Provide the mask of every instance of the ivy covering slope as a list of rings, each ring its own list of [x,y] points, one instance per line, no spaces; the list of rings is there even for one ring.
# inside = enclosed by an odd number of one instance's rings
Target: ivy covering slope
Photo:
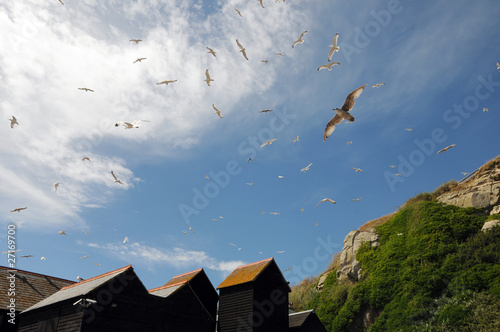
[[[461,208],[435,202],[429,194],[424,194],[409,202],[389,220],[376,228],[380,238],[378,247],[362,245],[355,256],[361,264],[363,276],[359,282],[338,284],[336,278],[336,270],[331,272],[325,282],[321,292],[314,291],[314,284],[305,282],[300,288],[300,293],[306,295],[303,302],[294,299],[297,309],[314,309],[328,331],[364,331],[363,317],[368,311],[375,319],[369,331],[500,331],[500,226],[485,232],[481,231],[484,222],[490,218],[482,210],[473,208]]]

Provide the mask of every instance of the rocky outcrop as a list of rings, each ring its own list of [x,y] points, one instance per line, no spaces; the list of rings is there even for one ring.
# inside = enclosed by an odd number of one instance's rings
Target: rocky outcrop
[[[361,277],[361,269],[360,264],[355,257],[357,251],[363,242],[369,242],[371,246],[379,246],[378,235],[373,227],[363,231],[356,230],[350,232],[346,237],[344,241],[344,246],[339,259],[339,266],[337,270],[337,281],[347,280],[356,281]]]
[[[482,228],[483,233],[484,232],[494,227],[499,227],[500,225],[500,220],[490,220],[492,221],[485,222],[485,223]]]
[[[461,207],[471,207],[491,209],[492,214],[500,210],[500,165],[496,164],[487,170],[479,170],[479,172],[466,181],[460,184],[449,192],[443,194],[437,198],[438,201],[446,204],[455,205]]]

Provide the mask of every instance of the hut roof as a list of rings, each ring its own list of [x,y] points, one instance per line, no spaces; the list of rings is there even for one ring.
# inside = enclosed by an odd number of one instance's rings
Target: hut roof
[[[16,310],[22,311],[30,307],[55,293],[64,287],[76,283],[73,281],[64,279],[36,273],[17,269],[15,270],[4,266],[0,266],[0,293],[5,296],[0,296],[0,308],[7,308],[9,297],[7,296],[10,285],[10,280],[6,278],[13,274],[15,275],[16,291]]]

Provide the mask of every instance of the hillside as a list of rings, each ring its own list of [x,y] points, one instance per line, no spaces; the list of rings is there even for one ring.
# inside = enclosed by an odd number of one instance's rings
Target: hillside
[[[314,309],[317,314],[329,331],[500,331],[500,226],[481,230],[487,221],[489,226],[499,219],[500,156],[479,169],[465,181],[446,183],[432,193],[422,193],[409,200],[395,213],[369,222],[347,235],[342,252],[336,255],[327,271],[319,277],[307,279],[292,288],[290,299],[296,310]]]

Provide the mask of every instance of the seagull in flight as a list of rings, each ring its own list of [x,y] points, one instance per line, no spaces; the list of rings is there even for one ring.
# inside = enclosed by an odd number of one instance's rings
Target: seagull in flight
[[[352,109],[355,103],[355,99],[358,98],[363,91],[366,86],[366,84],[353,91],[347,96],[343,106],[340,108],[334,108],[337,114],[330,120],[326,126],[323,139],[324,141],[332,134],[335,129],[335,125],[340,124],[343,119],[353,122],[355,118],[348,112]]]
[[[216,53],[214,52],[212,48],[206,47],[209,51],[206,53],[209,53],[213,55],[215,57],[216,57]]]
[[[500,65],[497,61],[496,66],[497,64],[497,70],[499,70],[500,72]]]
[[[86,255],[84,256],[79,258],[78,260],[86,259],[87,258],[93,256],[91,255]]]
[[[320,200],[315,207],[316,207],[323,202],[329,202],[333,204],[337,204],[335,203],[337,202],[329,198],[325,198],[321,200]]]
[[[26,207],[22,207],[24,208],[17,208],[13,210],[9,211],[12,212],[21,212],[19,211],[24,210],[28,208]]]
[[[263,4],[263,0],[257,0],[259,1],[261,6],[263,7],[261,8],[265,8]]]
[[[103,266],[101,264],[97,263],[91,263],[97,266]]]
[[[489,109],[487,108],[483,108],[483,112],[489,112]]]
[[[85,235],[89,235],[89,233],[83,229],[82,230]]]
[[[209,178],[207,174],[205,174],[205,177],[208,182],[210,178]]]
[[[389,167],[394,168],[398,167],[394,165],[389,165]]]
[[[221,118],[223,118],[222,111],[217,108],[213,103],[212,106],[215,111],[214,113],[218,115]]]
[[[273,54],[280,56],[285,56],[285,54],[280,52],[276,52]]]
[[[347,143],[348,145],[352,144],[352,141],[348,141]]]
[[[438,151],[437,154],[441,153],[442,152],[446,151],[451,148],[455,146],[457,144],[454,144],[450,145]]]
[[[377,88],[383,85],[387,85],[384,83],[378,83],[374,85],[373,84],[372,88]]]
[[[113,171],[111,171],[112,176],[113,176],[115,184],[116,183],[123,184],[116,176]]]
[[[272,109],[267,109],[259,111],[259,113],[265,113],[273,111]]]
[[[195,233],[193,228],[189,225],[188,224],[188,228],[192,231],[193,235]]]
[[[249,60],[247,56],[245,51],[246,49],[242,46],[238,40],[237,38],[236,41],[236,42],[238,46],[240,49],[239,53],[240,52],[241,52],[246,60]]]
[[[285,177],[281,175],[278,176],[279,179],[283,179]]]
[[[90,161],[90,158],[88,157],[83,157],[82,160],[83,161],[88,160],[86,161]]]
[[[298,140],[299,142],[299,136],[295,136],[297,137],[293,140],[293,143],[297,142]]]
[[[144,60],[148,58],[138,58],[132,63],[141,62]]]
[[[34,255],[24,255],[22,256],[18,257],[20,258],[27,258],[34,257]]]
[[[252,183],[246,183],[247,185],[252,186],[254,184]]]
[[[263,59],[265,60],[261,60],[261,62],[266,63],[266,64],[270,61]]]
[[[40,260],[44,260],[45,262],[46,258],[42,256],[40,259]]]
[[[411,128],[410,128],[406,128],[405,130],[409,132],[411,132],[415,130]]]
[[[278,212],[270,212],[270,214],[275,215],[280,215],[280,213]]]
[[[68,235],[64,232],[66,231],[59,231],[59,235]]]
[[[64,5],[64,2],[61,0],[58,1],[63,5]]]
[[[138,43],[142,41],[141,39],[131,39],[128,41],[135,42],[136,44],[140,44]]]
[[[134,120],[133,122],[119,121],[116,124],[115,122],[115,127],[121,126],[122,124],[125,128],[123,129],[126,129],[139,128],[139,124],[142,122],[151,122],[147,120]]]
[[[61,184],[59,183],[55,183],[53,184],[54,188],[54,191],[57,192],[58,186]]]
[[[282,250],[284,251],[277,251],[277,253],[281,254],[287,251]]]
[[[310,166],[312,166],[313,163],[310,163],[309,165],[301,169],[301,172],[307,172],[309,170]]]
[[[240,9],[239,11],[236,7],[235,10],[239,15],[241,18],[242,16],[242,15],[240,11]]]
[[[461,172],[462,175],[466,176],[470,174],[471,173],[465,172]]]
[[[277,140],[278,139],[274,138],[272,139],[271,139],[263,143],[260,147],[261,148],[266,145],[271,145],[272,143],[273,142]]]
[[[324,69],[329,69],[327,70],[331,71],[333,66],[336,65],[340,65],[340,63],[338,62],[330,62],[330,63],[323,65],[322,65],[317,69],[318,71]]]
[[[358,202],[363,198],[361,197],[356,199],[350,199],[353,201]]]
[[[129,242],[129,240],[128,236],[126,236],[123,241],[123,243]]]
[[[363,172],[363,170],[359,168],[353,167],[351,168],[354,170],[356,171],[354,172]]]
[[[12,118],[8,120],[12,123],[10,123],[11,128],[15,128],[14,127],[15,124],[19,125],[19,124],[15,116],[12,116]]]
[[[333,45],[329,45],[330,49],[328,56],[328,62],[331,62],[332,57],[334,53],[339,51],[340,47],[338,46],[337,45],[339,34],[338,32],[337,32],[333,39],[332,44]]]
[[[215,80],[211,79],[209,72],[209,68],[208,70],[207,68],[205,73],[206,79],[204,81],[206,82],[208,86],[210,86],[210,82]]]
[[[305,42],[304,41],[303,39],[304,35],[308,32],[306,31],[304,31],[294,43],[293,42],[292,48],[294,48],[296,44],[301,43]]]
[[[178,81],[176,80],[165,80],[163,81],[155,83],[159,85],[162,84],[164,84],[168,86],[169,83],[173,83]]]
[[[94,92],[94,90],[89,88],[83,87],[82,88],[78,88],[78,90],[82,90],[86,92]]]

